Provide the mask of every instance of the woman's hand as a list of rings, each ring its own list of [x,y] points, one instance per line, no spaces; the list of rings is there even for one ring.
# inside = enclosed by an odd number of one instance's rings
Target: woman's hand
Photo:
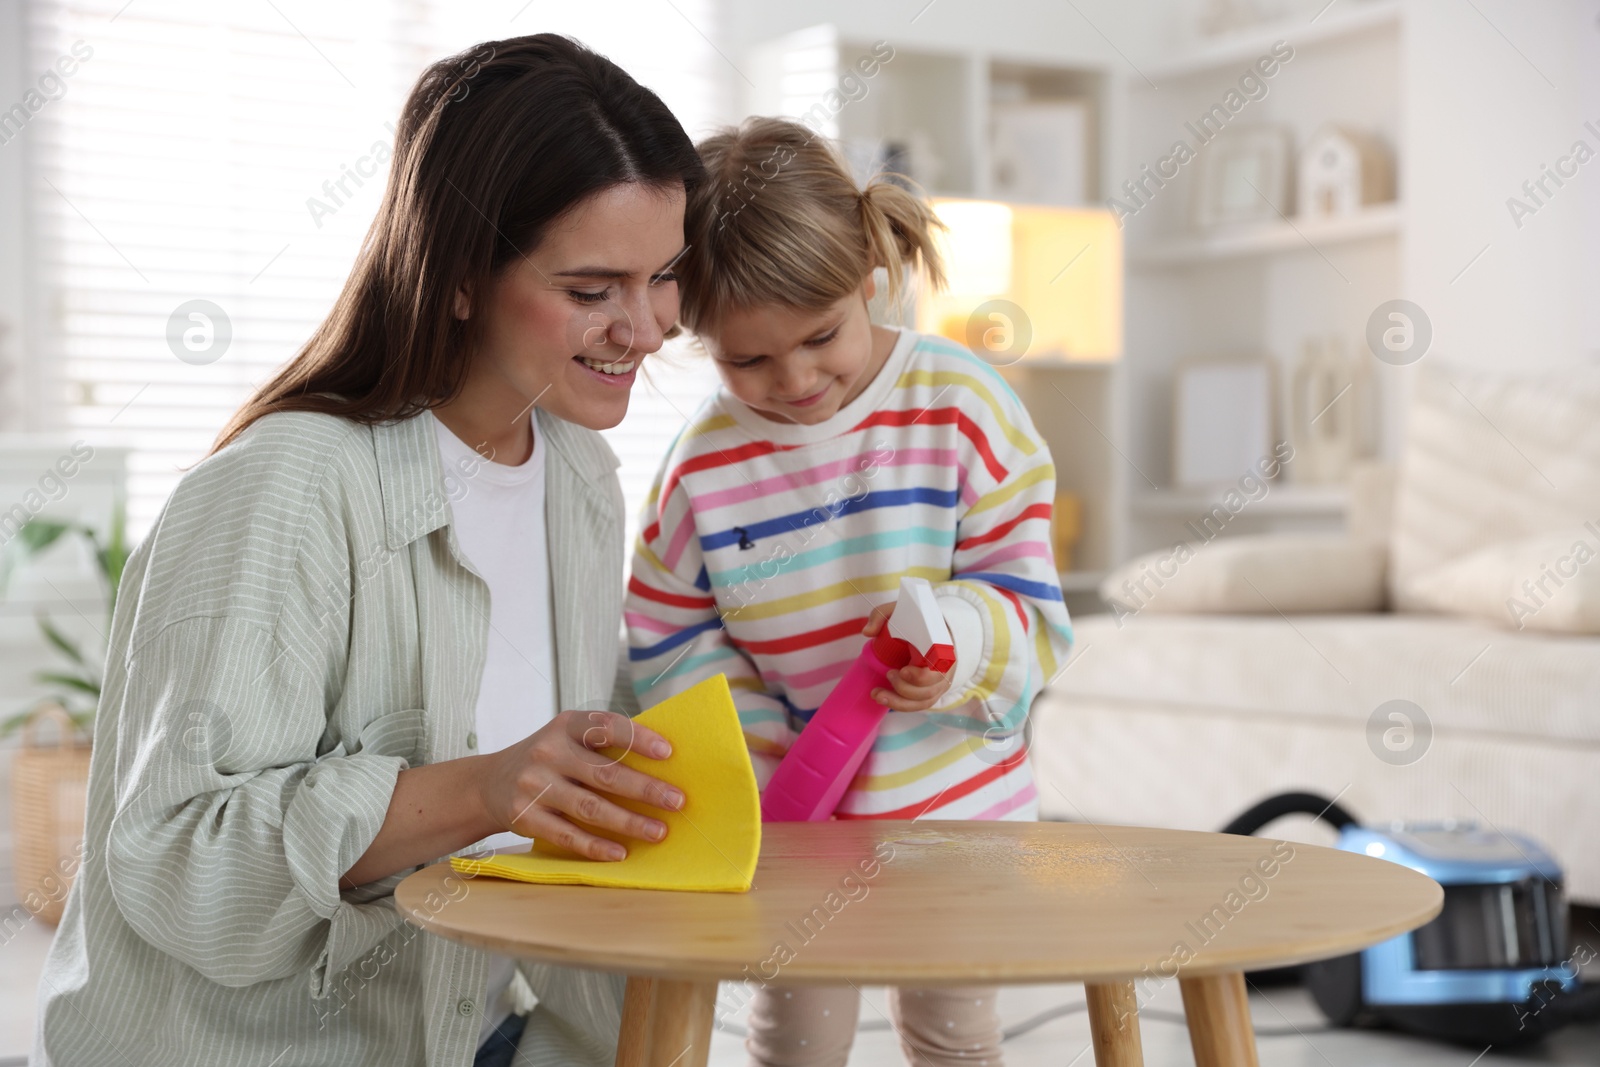
[[[663,822],[625,809],[600,793],[624,797],[666,810],[681,809],[685,797],[677,788],[625,765],[601,749],[629,750],[660,761],[672,753],[667,740],[623,715],[606,711],[565,711],[526,740],[484,757],[489,763],[477,789],[489,821],[498,828],[533,837],[593,860],[621,860],[628,854],[623,846],[591,832],[590,827],[643,841],[660,841],[668,830]]]
[[[940,673],[928,668],[909,665],[889,671],[888,678],[893,691],[880,688],[874,689],[870,695],[875,701],[895,711],[908,712],[920,712],[929,710],[948,692],[951,682],[951,672]],[[895,602],[874,608],[863,630],[864,635],[870,637],[877,635],[894,612]]]

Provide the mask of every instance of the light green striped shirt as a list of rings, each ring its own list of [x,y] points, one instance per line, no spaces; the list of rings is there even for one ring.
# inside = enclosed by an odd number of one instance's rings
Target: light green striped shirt
[[[124,1065],[469,1064],[484,1009],[486,954],[420,932],[398,918],[391,897],[400,875],[344,893],[337,882],[378,834],[400,769],[473,754],[476,697],[487,647],[489,590],[462,562],[450,524],[449,496],[434,435],[425,417],[367,428],[333,416],[271,415],[186,475],[124,573],[94,741],[83,860],[42,979],[34,1063],[78,1067]],[[538,427],[548,447],[547,523],[560,706],[580,709],[614,707],[623,581],[622,506],[614,456],[599,435],[539,412]],[[525,964],[522,975],[539,1000],[517,1063],[611,1063],[620,1015],[621,977]]]

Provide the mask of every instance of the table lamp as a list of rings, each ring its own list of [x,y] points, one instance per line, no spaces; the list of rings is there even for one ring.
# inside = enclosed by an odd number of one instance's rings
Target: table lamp
[[[961,341],[1000,367],[1025,360],[1103,362],[1119,359],[1122,349],[1122,239],[1113,214],[1103,210],[1007,204],[989,201],[938,198],[932,201],[933,210],[948,229],[938,236],[950,283],[944,292],[922,294],[918,301],[917,329]]]

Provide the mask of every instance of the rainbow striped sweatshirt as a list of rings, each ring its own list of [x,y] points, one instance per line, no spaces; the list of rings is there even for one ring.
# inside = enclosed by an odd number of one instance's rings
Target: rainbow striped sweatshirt
[[[858,397],[822,425],[800,426],[769,421],[722,391],[707,400],[672,444],[645,507],[626,602],[632,671],[640,700],[648,706],[721,671],[729,679],[760,785],[864,646],[861,631],[873,607],[894,600],[902,575],[932,581],[955,637],[957,660],[951,692],[928,713],[891,713],[837,813],[848,818],[1036,819],[1037,793],[1020,736],[1030,704],[1066,657],[1072,634],[1048,540],[1055,480],[1051,458],[1016,395],[994,370],[959,344],[904,330],[882,370]]]

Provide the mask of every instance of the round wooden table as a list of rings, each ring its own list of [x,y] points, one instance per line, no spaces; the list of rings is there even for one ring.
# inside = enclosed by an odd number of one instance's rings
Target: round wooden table
[[[1257,1064],[1243,970],[1295,964],[1349,953],[1422,925],[1441,911],[1443,893],[1437,882],[1397,864],[1337,850],[1242,836],[1068,823],[835,821],[765,825],[755,884],[748,894],[712,894],[533,885],[483,877],[467,880],[440,863],[407,877],[395,892],[400,913],[433,934],[500,953],[629,975],[617,1056],[618,1067],[703,1067],[708,1057],[719,981],[798,984],[949,985],[1084,982],[1097,1065],[1108,1067],[1142,1065],[1136,1000],[1166,981],[1179,980],[1197,1067],[1244,1067]]]

